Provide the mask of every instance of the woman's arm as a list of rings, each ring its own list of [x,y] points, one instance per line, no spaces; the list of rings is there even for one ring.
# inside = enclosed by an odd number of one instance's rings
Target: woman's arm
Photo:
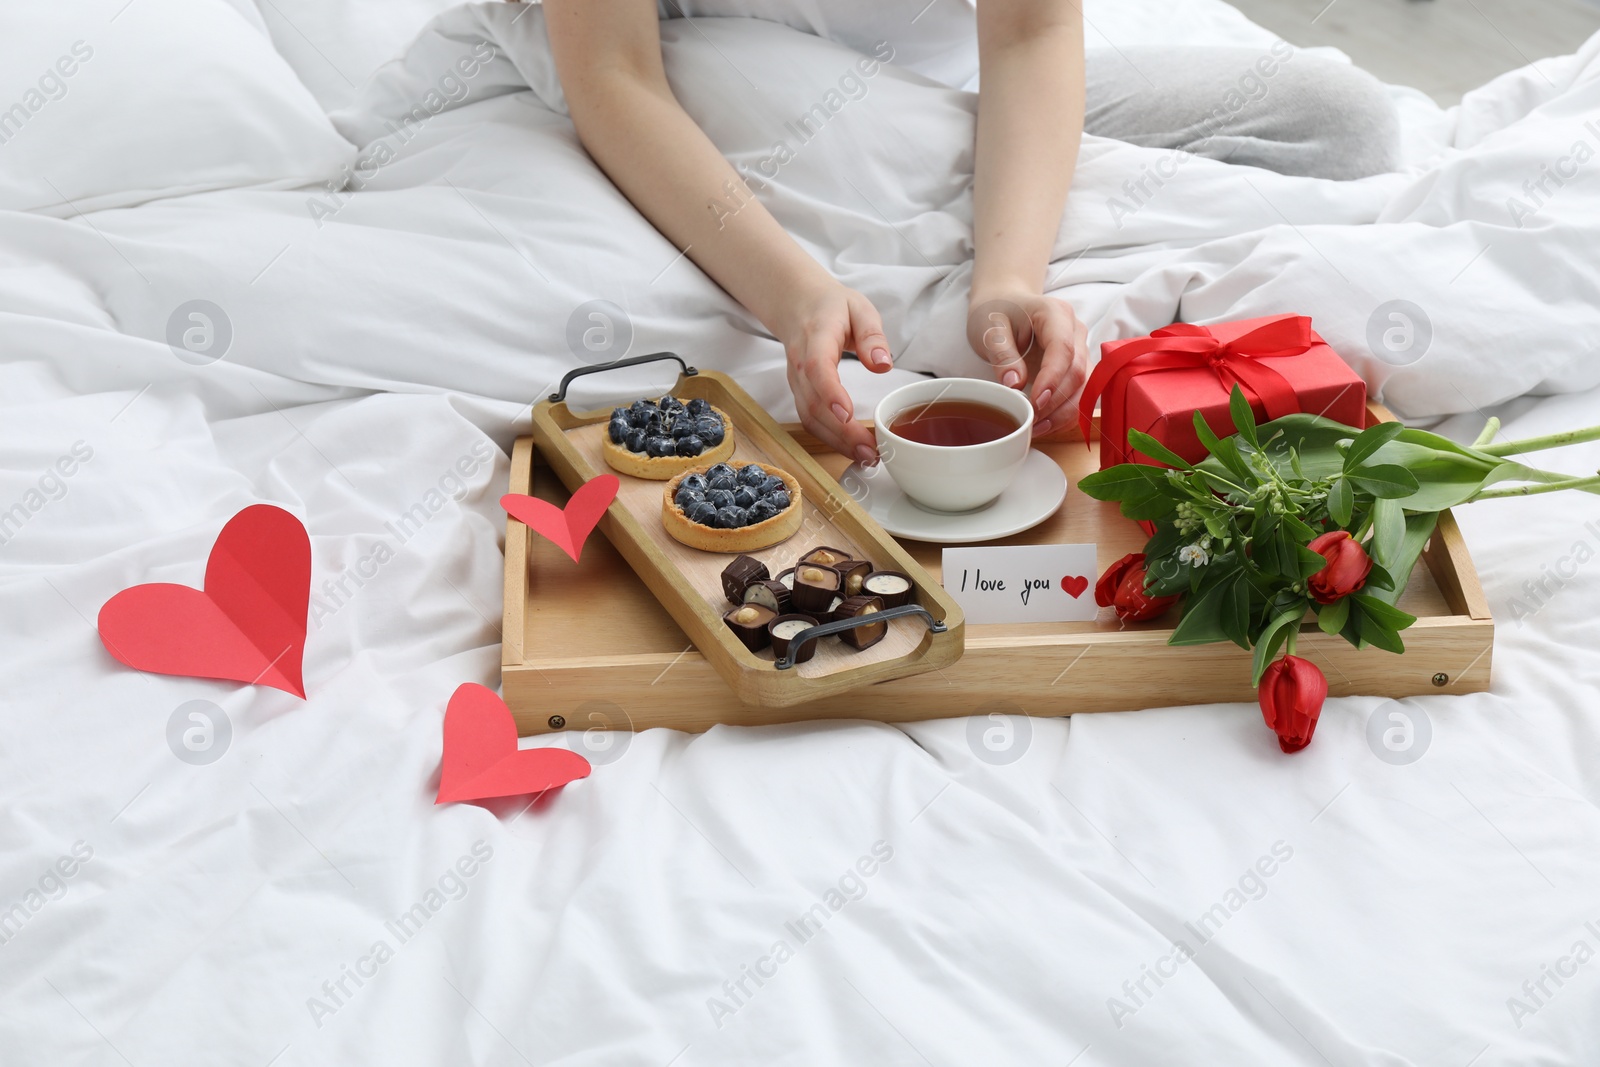
[[[544,9],[553,56],[576,131],[590,156],[643,215],[785,344],[795,404],[807,429],[840,451],[867,463],[876,460],[873,434],[853,419],[851,399],[839,380],[837,365],[842,350],[854,350],[867,368],[882,372],[892,365],[878,314],[866,298],[840,284],[793,240],[751,194],[742,179],[675,99],[663,70],[657,12],[653,0],[545,0]],[[730,189],[749,199],[736,214],[726,210]]]
[[[1066,303],[1042,297],[1046,272],[1075,165],[1084,121],[1084,64],[1082,14],[1076,0],[979,0],[977,11],[981,82],[978,110],[974,188],[974,266],[971,299],[974,320],[968,331],[976,350],[994,362],[1004,383],[1022,387],[1032,371],[1037,434],[1060,428],[1075,414],[1075,401],[1087,371],[1086,333]]]

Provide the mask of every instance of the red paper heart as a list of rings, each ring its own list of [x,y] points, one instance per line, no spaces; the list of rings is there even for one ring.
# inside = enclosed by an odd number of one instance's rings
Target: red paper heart
[[[305,698],[302,673],[311,569],[310,543],[304,527],[295,516],[278,507],[263,504],[246,507],[227,522],[219,534],[207,560],[203,590],[162,582],[135,586],[117,593],[100,609],[97,630],[112,657],[135,669],[166,674],[233,680],[274,687]]]
[[[1088,578],[1084,576],[1065,576],[1060,580],[1061,588],[1075,599],[1082,595],[1088,586]]]
[[[581,755],[564,748],[518,749],[516,727],[509,708],[494,691],[474,683],[462,683],[452,695],[444,717],[441,777],[436,804],[543,792],[589,775],[592,766]]]
[[[577,563],[585,541],[617,494],[621,481],[613,474],[601,474],[587,481],[572,495],[564,509],[543,500],[524,494],[504,494],[500,502],[506,512],[550,540]]]

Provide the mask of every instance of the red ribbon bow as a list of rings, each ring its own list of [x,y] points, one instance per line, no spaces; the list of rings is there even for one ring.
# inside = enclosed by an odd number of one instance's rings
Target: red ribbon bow
[[[1236,383],[1262,403],[1269,421],[1300,410],[1294,389],[1282,375],[1259,360],[1304,355],[1314,344],[1310,317],[1290,314],[1275,317],[1229,341],[1220,341],[1208,327],[1179,322],[1155,331],[1149,336],[1121,343],[1113,352],[1105,353],[1086,383],[1079,406],[1080,423],[1086,443],[1091,440],[1091,415],[1097,402],[1104,394],[1106,412],[1122,411],[1128,381],[1139,374],[1157,370],[1208,367],[1228,391]],[[1116,444],[1119,452],[1128,446],[1125,438]]]

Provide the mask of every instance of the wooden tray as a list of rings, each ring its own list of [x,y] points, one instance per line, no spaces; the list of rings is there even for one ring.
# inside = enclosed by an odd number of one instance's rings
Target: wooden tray
[[[681,399],[702,398],[731,415],[736,444],[732,465],[763,461],[788,471],[800,483],[802,516],[799,532],[776,545],[749,553],[775,575],[808,549],[826,544],[911,578],[915,606],[893,611],[885,637],[860,652],[837,640],[821,639],[811,660],[780,670],[770,650],[754,654],[735,638],[721,617],[729,607],[719,576],[734,554],[695,550],[671,538],[660,520],[665,483],[621,475],[621,488],[598,526],[670,618],[662,619],[660,610],[646,612],[647,624],[692,644],[725,685],[723,693],[749,704],[778,709],[826,697],[842,697],[860,686],[947,667],[963,654],[964,618],[960,608],[935,579],[861,508],[791,435],[779,426],[744,390],[722,373],[694,371],[675,355],[660,353],[569,373],[557,392],[533,409],[533,434],[550,466],[569,492],[599,473],[614,473],[601,454],[611,407],[584,412],[571,410],[563,397],[577,376],[660,359],[675,359],[685,370],[670,392]],[[615,574],[613,584],[595,588],[586,613],[567,622],[572,634],[592,652],[620,651],[643,609]],[[588,553],[600,554],[596,538],[585,549],[581,567],[567,569],[581,574],[599,569]]]
[[[523,735],[569,729],[668,727],[696,732],[720,723],[755,725],[832,718],[902,721],[1002,712],[1047,716],[1228,701],[1255,702],[1249,653],[1227,644],[1167,647],[1176,612],[1153,623],[1125,626],[1106,608],[1093,623],[969,625],[962,659],[935,671],[780,709],[742,703],[611,546],[595,537],[585,549],[581,568],[514,520],[507,531],[502,681],[504,695]],[[1322,667],[1334,696],[1452,694],[1482,691],[1489,687],[1494,628],[1487,603],[1457,525],[1447,511],[1398,604],[1419,620],[1402,634],[1408,650],[1402,657],[1375,649],[1359,650],[1309,624],[1298,636],[1298,651]],[[1100,567],[1143,546],[1142,532],[1110,505],[1078,492],[1077,479],[1098,467],[1098,451],[1079,440],[1038,445],[1064,467],[1070,481],[1067,499],[1057,514],[1039,526],[996,544],[1098,542]],[[564,504],[567,494],[526,437],[513,450],[510,488]],[[837,477],[850,462],[796,430],[796,435],[829,473]],[[939,576],[942,546],[908,541],[904,546],[929,574]],[[597,620],[598,604],[607,605],[604,624]],[[606,641],[594,639],[603,624]],[[1373,418],[1389,417],[1374,406]]]

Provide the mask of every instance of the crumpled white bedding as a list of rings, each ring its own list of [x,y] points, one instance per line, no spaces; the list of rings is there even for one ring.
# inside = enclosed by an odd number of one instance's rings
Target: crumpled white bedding
[[[403,99],[435,58],[496,43],[469,96],[438,114],[354,196],[243,190],[178,197],[71,221],[0,212],[0,1062],[109,1064],[580,1063],[1582,1064],[1600,1047],[1599,624],[1600,501],[1559,495],[1473,505],[1459,515],[1499,623],[1493,692],[1465,698],[1331,700],[1309,750],[1284,758],[1252,705],[1229,705],[1036,720],[1016,762],[982,760],[981,719],[637,734],[598,754],[594,776],[541,799],[434,808],[441,711],[457,683],[496,680],[506,447],[535,395],[573,361],[562,328],[582,300],[611,299],[628,308],[636,352],[671,346],[738,375],[782,414],[781,352],[595,176],[551,102],[537,69],[537,17],[486,5],[451,11],[363,96],[370,115]],[[1600,422],[1600,391],[1512,401],[1517,394],[1593,387],[1599,199],[1574,147],[1597,114],[1596,41],[1577,55],[1499,79],[1447,115],[1406,96],[1414,173],[1341,187],[1189,161],[1117,230],[1103,201],[1161,154],[1091,141],[1059,245],[1062,288],[1106,336],[1191,319],[1300,309],[1400,407],[1470,438],[1493,403],[1512,438]],[[964,245],[956,127],[971,116],[967,98],[883,68],[826,131],[780,172],[769,201],[802,240],[889,310],[902,371],[973,369],[954,337]],[[317,611],[304,663],[309,697],[123,670],[102,650],[91,621],[107,597],[138,581],[200,582],[205,552],[229,515],[262,500],[299,514],[312,536]],[[669,28],[669,61],[685,100],[734,152],[764,148],[716,45],[800,95],[829,45],[735,24]],[[1151,2],[1088,12],[1104,35],[1168,21],[1200,41],[1267,40],[1221,4]],[[1432,345],[1379,358],[1366,347],[1372,309],[1397,298],[1425,309]],[[195,299],[220,308],[226,354],[169,348],[168,319]],[[841,170],[892,102],[908,139],[872,166]],[[1505,202],[1545,168],[1577,169],[1517,227]],[[384,525],[433,491],[447,501],[403,544]],[[1380,742],[1396,711],[1414,724],[1411,764]],[[184,747],[195,700],[216,705],[209,746]],[[1572,471],[1600,468],[1600,445],[1561,458]],[[344,110],[339,126],[367,148],[358,113]],[[317,227],[308,198],[334,208]]]

